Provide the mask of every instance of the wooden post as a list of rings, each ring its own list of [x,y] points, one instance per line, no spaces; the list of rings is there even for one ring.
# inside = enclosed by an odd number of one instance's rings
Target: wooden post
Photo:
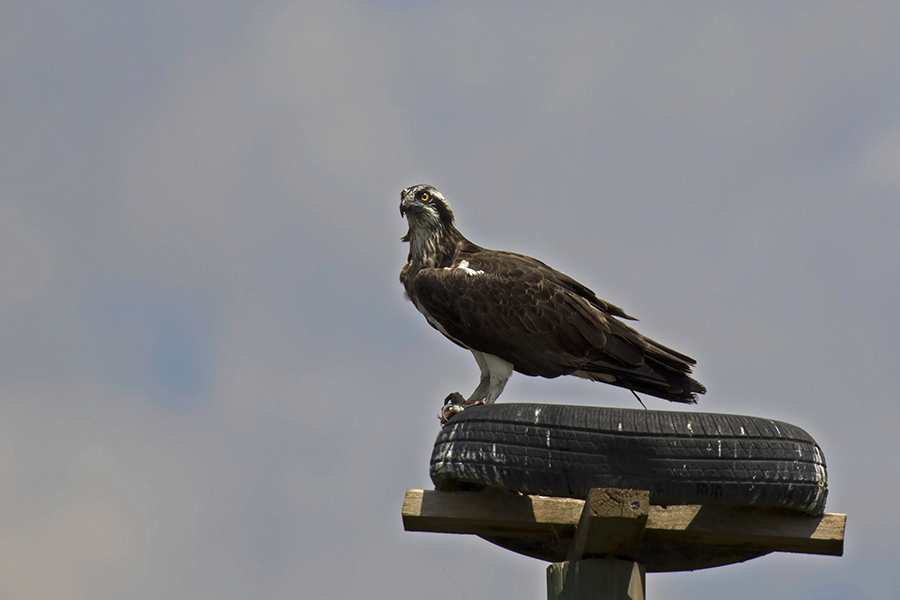
[[[586,559],[550,564],[547,570],[547,600],[645,600],[645,568],[637,562],[613,559]]]
[[[644,600],[645,566],[635,561],[647,523],[649,512],[649,492],[641,490],[592,489],[584,503],[580,517],[570,545],[566,561],[550,564],[547,571],[548,600]]]
[[[641,490],[605,489],[592,489],[583,505],[582,512],[567,557],[567,561],[575,561],[585,557],[621,558],[633,560],[637,558],[637,551],[646,527],[649,513],[649,492]]]

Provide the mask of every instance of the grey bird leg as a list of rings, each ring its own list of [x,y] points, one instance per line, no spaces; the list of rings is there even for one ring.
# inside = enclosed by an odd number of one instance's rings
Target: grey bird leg
[[[442,424],[446,423],[451,417],[469,407],[484,404],[493,403],[500,395],[513,372],[513,365],[506,361],[495,356],[472,350],[473,355],[481,371],[481,376],[479,384],[467,400],[463,400],[461,395],[457,392],[448,395],[444,402],[439,418]]]

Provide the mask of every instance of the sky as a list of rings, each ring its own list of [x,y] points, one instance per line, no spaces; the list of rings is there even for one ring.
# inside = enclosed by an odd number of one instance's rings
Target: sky
[[[4,4],[0,28],[0,521],[0,597],[7,599],[410,599],[545,598],[545,564],[503,550],[475,537],[403,532],[399,511],[406,488],[429,488],[428,464],[442,398],[456,389],[468,396],[479,376],[473,357],[432,330],[404,296],[397,277],[406,257],[398,192],[410,184],[433,183],[453,205],[461,232],[479,245],[529,254],[574,277],[638,318],[641,332],[698,359],[695,375],[709,388],[697,410],[775,418],[802,426],[821,444],[829,467],[828,511],[849,515],[843,558],[775,554],[743,564],[690,573],[648,575],[647,598],[900,599],[900,521],[890,516],[900,491],[895,440],[900,430],[900,317],[900,9],[895,2],[500,2],[167,0],[151,3],[47,0]],[[628,391],[572,378],[546,380],[514,375],[500,401],[638,407]],[[648,398],[649,409],[687,409]]]

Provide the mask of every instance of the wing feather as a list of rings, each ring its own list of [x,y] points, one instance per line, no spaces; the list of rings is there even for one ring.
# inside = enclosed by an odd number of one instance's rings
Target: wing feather
[[[454,342],[471,349],[495,355],[511,363],[519,373],[551,378],[567,374],[576,374],[675,401],[694,402],[693,393],[706,391],[703,386],[688,376],[695,360],[645,337],[618,319],[634,319],[618,307],[600,299],[588,288],[536,259],[513,253],[489,250],[470,244],[459,249],[451,268],[422,268],[410,282],[411,296]]]
[[[600,307],[607,306],[583,286],[572,285],[572,280],[535,259],[510,253],[484,250],[479,248],[477,252],[461,253],[452,268],[425,268],[417,273],[412,283],[415,298],[454,340],[467,347],[498,356],[512,363],[517,371],[530,375],[553,377],[574,372],[590,360],[590,355],[599,353],[612,362],[626,366],[640,364],[643,359],[639,335]],[[614,344],[610,345],[610,332],[615,332]]]

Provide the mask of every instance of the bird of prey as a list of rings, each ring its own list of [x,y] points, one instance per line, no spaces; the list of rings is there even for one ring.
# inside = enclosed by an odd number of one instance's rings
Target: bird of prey
[[[525,255],[483,248],[467,240],[456,227],[451,207],[442,194],[431,185],[419,184],[401,191],[400,213],[407,218],[409,230],[402,240],[409,243],[408,259],[399,277],[410,299],[433,327],[459,346],[471,350],[482,373],[479,384],[467,400],[456,392],[447,397],[441,416],[442,423],[465,407],[497,401],[513,371],[548,378],[573,375],[617,386],[675,402],[696,403],[696,396],[707,389],[688,375],[697,361],[640,334],[621,320],[636,320],[622,309],[597,297],[589,288],[540,261]]]

